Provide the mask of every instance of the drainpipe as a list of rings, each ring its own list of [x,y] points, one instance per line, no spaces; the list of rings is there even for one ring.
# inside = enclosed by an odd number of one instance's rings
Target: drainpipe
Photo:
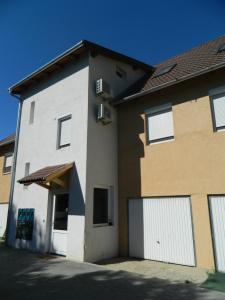
[[[20,126],[21,122],[22,101],[21,97],[13,94],[9,91],[11,96],[12,96],[18,99],[19,101],[18,113],[17,117],[16,134],[15,140],[13,162],[11,180],[10,190],[9,201],[8,214],[7,218],[6,233],[6,244],[9,245],[9,241],[10,223],[12,210],[13,204],[13,197],[15,182],[16,167],[17,161],[17,155],[19,139]]]

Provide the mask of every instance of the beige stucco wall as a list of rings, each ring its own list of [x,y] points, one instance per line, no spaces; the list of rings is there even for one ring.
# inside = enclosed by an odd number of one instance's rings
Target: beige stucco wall
[[[119,191],[120,251],[123,256],[128,254],[127,207],[127,198],[132,197],[190,195],[191,199],[194,231],[196,258],[198,267],[209,268],[214,268],[214,262],[207,196],[211,194],[225,194],[225,132],[213,132],[209,93],[209,89],[225,84],[225,71],[220,71],[179,85],[134,101],[123,105],[119,106]],[[146,141],[145,118],[144,111],[152,106],[159,105],[165,102],[172,102],[175,140],[158,144],[147,145]]]
[[[9,201],[9,197],[11,178],[11,173],[9,174],[3,174],[4,158],[5,154],[13,152],[14,144],[8,144],[10,145],[6,145],[0,148],[0,203],[8,203]]]

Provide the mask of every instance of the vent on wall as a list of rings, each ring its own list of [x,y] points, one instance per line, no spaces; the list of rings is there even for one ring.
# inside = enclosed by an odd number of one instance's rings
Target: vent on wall
[[[102,78],[101,78],[96,81],[96,94],[97,96],[101,96],[103,98],[109,98],[110,96],[110,88],[109,84],[105,82]]]

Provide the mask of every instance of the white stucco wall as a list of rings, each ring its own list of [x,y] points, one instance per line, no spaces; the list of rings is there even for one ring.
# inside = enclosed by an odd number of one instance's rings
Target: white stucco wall
[[[24,176],[26,162],[30,162],[30,173],[44,167],[69,162],[75,162],[75,167],[72,173],[70,184],[70,201],[68,223],[68,233],[67,256],[72,259],[91,262],[118,255],[118,182],[117,159],[117,113],[115,109],[107,104],[110,108],[112,113],[112,123],[105,126],[96,122],[96,104],[103,101],[95,96],[95,83],[97,79],[102,78],[110,84],[112,97],[118,95],[143,75],[144,71],[117,61],[98,55],[94,57],[90,55],[79,59],[69,64],[55,75],[45,79],[43,83],[30,89],[30,94],[23,95],[24,100],[22,107],[21,126],[20,131],[12,210],[9,230],[9,243],[17,247],[23,247],[43,252],[49,251],[50,245],[52,202],[52,193],[34,183],[26,189],[16,181]],[[93,195],[94,187],[105,187],[110,188],[113,199],[113,226],[93,227]],[[15,239],[17,213],[19,208],[35,208],[35,221],[32,243]],[[70,147],[57,149],[57,134],[58,118],[70,114],[72,115],[72,141]],[[34,123],[29,125],[30,103],[35,100]],[[116,75],[116,66],[120,67],[127,72],[126,78],[122,79]]]
[[[49,234],[46,234],[47,223],[49,222],[48,207],[49,203],[48,190],[33,184],[26,189],[16,181],[24,176],[25,163],[30,161],[30,173],[44,167],[74,161],[76,168],[73,172],[71,178],[70,202],[68,222],[68,257],[83,261],[84,237],[84,205],[86,189],[86,171],[88,108],[88,80],[89,76],[88,59],[87,56],[75,61],[53,76],[46,78],[45,82],[32,90],[32,94],[28,95],[24,95],[25,100],[23,100],[20,134],[19,139],[16,174],[16,180],[13,197],[13,213],[10,222],[10,244],[17,246],[21,246],[40,251],[48,251],[48,246]],[[26,242],[15,240],[15,221],[17,217],[18,208],[35,208],[35,222],[33,240],[32,242]],[[72,139],[71,146],[56,150],[58,118],[68,114],[72,114]],[[35,106],[34,123],[29,125],[30,102],[35,101]]]
[[[0,206],[0,237],[3,237],[5,233],[7,220],[8,212],[8,203],[1,203]]]
[[[117,159],[117,112],[111,105],[110,108],[112,115],[112,123],[105,126],[96,122],[96,104],[102,102],[102,99],[97,98],[95,92],[95,83],[97,79],[102,78],[110,85],[113,98],[119,94],[145,74],[142,70],[134,70],[132,66],[98,55],[94,57],[90,56],[89,89],[88,137],[87,158],[87,178],[86,207],[85,230],[85,260],[91,262],[97,261],[103,259],[116,256],[118,255],[118,182]],[[94,187],[111,187],[113,191],[114,218],[112,226],[105,226],[99,227],[93,225],[93,193]],[[127,72],[126,79],[121,79],[115,74],[117,65]]]

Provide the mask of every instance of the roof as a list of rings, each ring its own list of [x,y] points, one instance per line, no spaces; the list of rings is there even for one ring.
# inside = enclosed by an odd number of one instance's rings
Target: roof
[[[86,40],[83,40],[68,50],[58,56],[26,77],[20,81],[9,88],[9,92],[12,94],[20,94],[24,89],[33,84],[37,83],[40,79],[45,78],[46,75],[59,69],[65,64],[73,60],[78,56],[83,53],[90,50],[93,55],[100,54],[111,57],[112,58],[129,64],[135,67],[141,68],[148,71],[153,70],[153,67],[145,63],[125,55],[91,42]]]
[[[1,140],[0,141],[0,147],[10,144],[15,142],[15,133],[12,134]]]
[[[50,178],[58,176],[59,176],[60,173],[61,175],[66,171],[72,168],[73,164],[74,163],[66,163],[68,164],[63,164],[52,166],[48,166],[44,168],[38,170],[33,173],[32,173],[25,177],[24,177],[17,181],[22,184],[38,182],[46,182],[50,181]]]
[[[115,99],[115,104],[130,100],[138,97],[177,83],[223,67],[225,67],[225,51],[218,52],[218,50],[225,42],[225,35],[218,38],[210,41],[204,44],[179,55],[173,57],[155,66],[155,71],[151,75],[143,77],[142,79],[137,82],[125,92]],[[175,65],[170,72],[160,76],[157,76],[161,69],[172,65]]]

